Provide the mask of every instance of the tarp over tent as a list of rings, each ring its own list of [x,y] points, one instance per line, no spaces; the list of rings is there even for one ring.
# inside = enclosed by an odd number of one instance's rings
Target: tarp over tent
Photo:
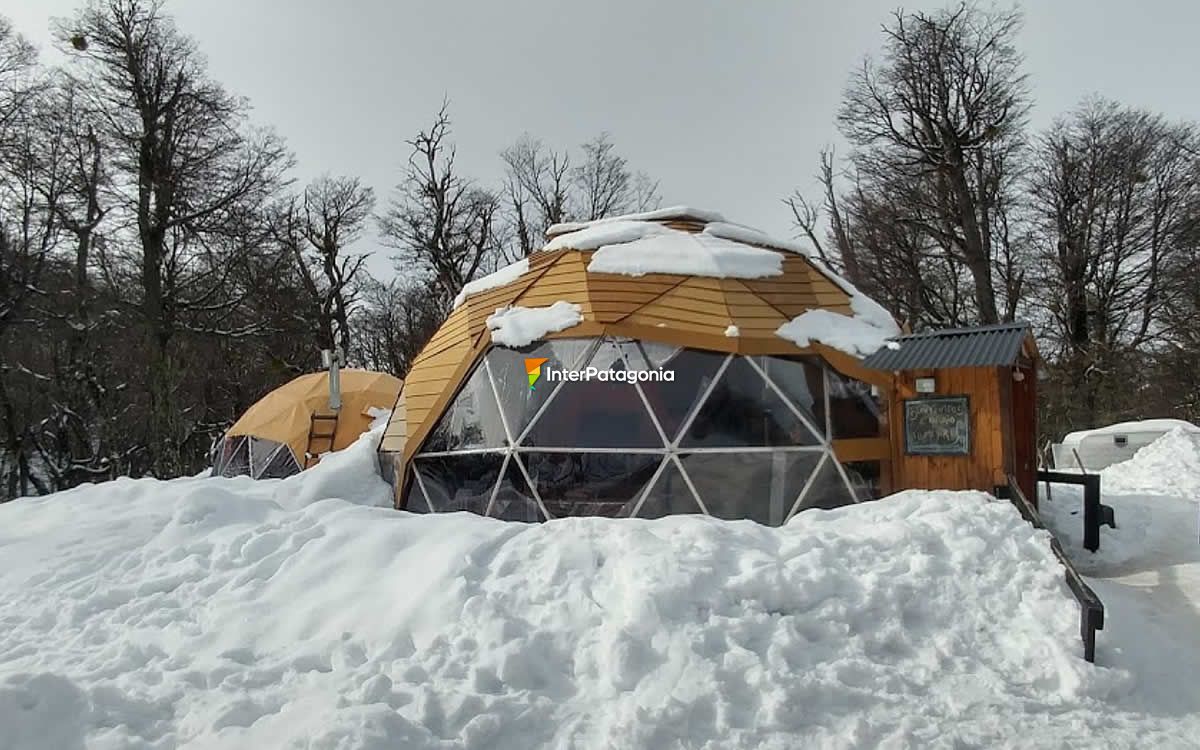
[[[226,476],[246,474],[259,478],[285,476],[304,468],[313,414],[332,414],[329,404],[329,373],[323,371],[300,376],[269,393],[249,408],[227,432],[214,456],[214,473]],[[328,440],[321,441],[321,450],[340,450],[348,446],[370,427],[373,409],[391,410],[403,381],[388,374],[358,369],[342,369],[340,373],[341,405],[331,446]]]

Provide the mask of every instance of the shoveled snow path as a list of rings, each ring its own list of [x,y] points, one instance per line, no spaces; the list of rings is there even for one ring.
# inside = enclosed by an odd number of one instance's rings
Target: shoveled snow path
[[[1180,433],[1168,434],[1128,461],[1108,468],[1102,473],[1102,501],[1114,508],[1118,528],[1102,527],[1100,551],[1093,553],[1082,548],[1082,490],[1055,484],[1049,497],[1041,487],[1042,514],[1084,576],[1106,605],[1106,626],[1098,635],[1097,663],[1128,670],[1139,684],[1133,694],[1147,711],[1199,716],[1200,710],[1200,596],[1200,550],[1197,498],[1178,495],[1180,489],[1200,485],[1196,438]]]

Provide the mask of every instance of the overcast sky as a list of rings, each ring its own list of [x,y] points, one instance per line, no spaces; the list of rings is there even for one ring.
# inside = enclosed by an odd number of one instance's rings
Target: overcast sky
[[[399,0],[173,0],[167,8],[207,55],[213,76],[253,103],[255,121],[276,127],[297,154],[300,181],[324,172],[361,176],[385,200],[408,154],[403,141],[428,124],[445,96],[449,101],[461,168],[484,184],[499,184],[499,152],[526,131],[564,149],[606,130],[631,165],[658,179],[665,206],[680,203],[718,210],[729,218],[789,237],[793,231],[781,199],[798,186],[815,195],[814,169],[820,148],[837,140],[834,115],[849,71],[881,42],[880,29],[896,0],[756,2],[515,0],[466,2],[419,2]],[[1020,40],[1035,100],[1033,124],[1040,128],[1093,92],[1164,113],[1173,119],[1200,119],[1200,47],[1193,38],[1200,25],[1200,3],[1184,0],[1132,4],[1126,0],[1043,0],[1025,3],[1026,23]],[[79,0],[0,0],[0,12],[47,52],[49,18],[71,15]],[[911,2],[906,8],[933,8],[944,3]],[[370,265],[379,273],[388,267],[381,256]]]

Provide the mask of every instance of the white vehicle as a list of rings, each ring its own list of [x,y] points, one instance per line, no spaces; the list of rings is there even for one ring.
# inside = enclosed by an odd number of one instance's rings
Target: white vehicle
[[[1097,471],[1132,458],[1136,452],[1174,429],[1180,429],[1200,434],[1200,428],[1186,421],[1174,419],[1153,419],[1140,421],[1125,422],[1098,428],[1068,433],[1061,443],[1052,445],[1055,469],[1082,469],[1090,471]]]

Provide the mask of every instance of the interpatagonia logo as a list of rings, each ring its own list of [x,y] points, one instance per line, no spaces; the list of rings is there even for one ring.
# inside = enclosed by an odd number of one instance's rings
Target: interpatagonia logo
[[[529,387],[531,391],[535,389],[535,385],[541,376],[541,371],[542,365],[548,361],[548,358],[527,358],[524,360],[528,379]]]
[[[569,370],[546,368],[545,377],[547,382],[589,382],[593,381],[625,383],[630,384],[640,382],[674,382],[675,371],[671,369],[656,369],[652,370],[636,369],[612,369],[589,366],[583,369]]]

